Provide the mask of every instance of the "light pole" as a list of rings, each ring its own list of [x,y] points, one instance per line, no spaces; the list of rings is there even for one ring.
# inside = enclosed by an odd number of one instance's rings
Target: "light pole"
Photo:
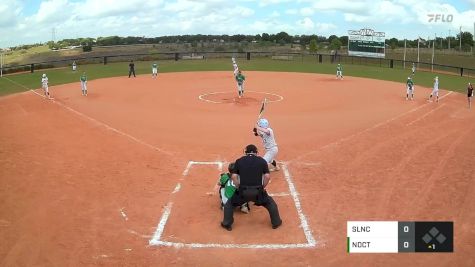
[[[448,48],[450,53],[450,36],[451,30],[449,29],[448,43]]]

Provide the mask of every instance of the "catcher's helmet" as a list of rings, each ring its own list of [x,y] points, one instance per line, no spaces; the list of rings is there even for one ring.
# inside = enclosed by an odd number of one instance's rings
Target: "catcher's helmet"
[[[229,162],[228,169],[229,173],[235,173],[235,164],[236,163],[232,162],[230,164]]]
[[[258,123],[259,126],[263,128],[267,128],[269,127],[269,123],[267,119],[263,118],[261,118]]]

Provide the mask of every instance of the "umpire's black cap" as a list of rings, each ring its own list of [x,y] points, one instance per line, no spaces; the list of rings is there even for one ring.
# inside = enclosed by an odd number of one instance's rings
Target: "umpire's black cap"
[[[246,146],[245,151],[246,154],[255,153],[259,152],[258,151],[256,146],[252,144],[250,144]]]

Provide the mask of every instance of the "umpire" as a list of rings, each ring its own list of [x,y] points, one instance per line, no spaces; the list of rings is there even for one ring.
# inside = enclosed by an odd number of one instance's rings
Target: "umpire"
[[[233,173],[231,179],[238,189],[231,199],[224,204],[224,218],[221,224],[222,227],[229,231],[232,231],[232,225],[234,221],[233,217],[234,207],[250,201],[254,202],[256,206],[263,206],[268,210],[270,217],[273,230],[277,228],[282,224],[277,205],[271,196],[269,196],[264,188],[269,183],[270,179],[269,169],[266,160],[257,155],[258,151],[256,146],[252,144],[245,147],[245,156],[244,156],[235,161],[235,173]]]

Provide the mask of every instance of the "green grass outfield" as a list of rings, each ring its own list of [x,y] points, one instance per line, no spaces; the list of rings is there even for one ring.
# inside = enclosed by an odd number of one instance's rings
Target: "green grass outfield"
[[[121,63],[110,63],[106,65],[101,64],[79,65],[78,71],[74,72],[69,68],[65,68],[45,70],[39,70],[34,73],[27,73],[8,75],[4,78],[0,79],[0,96],[25,91],[25,87],[34,89],[41,87],[41,75],[46,72],[51,86],[67,83],[79,82],[79,78],[83,71],[86,71],[89,80],[108,77],[123,76],[128,75],[128,62]],[[330,74],[335,76],[336,68],[335,64],[318,64],[315,59],[307,59],[303,58],[290,61],[265,59],[240,60],[238,63],[242,72],[251,71],[296,72]],[[232,65],[230,59],[209,59],[205,60],[182,60],[178,61],[168,60],[159,61],[159,73],[174,72],[197,71],[227,71],[232,72]],[[361,77],[405,83],[407,78],[410,74],[410,70],[384,68],[375,66],[349,65],[343,65],[344,71],[344,76]],[[454,75],[442,74],[438,74],[427,72],[416,72],[414,79],[416,86],[431,87],[435,76],[438,75],[440,82],[440,88],[458,92],[466,92],[467,82],[475,82],[475,78],[462,77]],[[152,62],[136,61],[136,75],[147,74],[151,75],[151,66]]]

